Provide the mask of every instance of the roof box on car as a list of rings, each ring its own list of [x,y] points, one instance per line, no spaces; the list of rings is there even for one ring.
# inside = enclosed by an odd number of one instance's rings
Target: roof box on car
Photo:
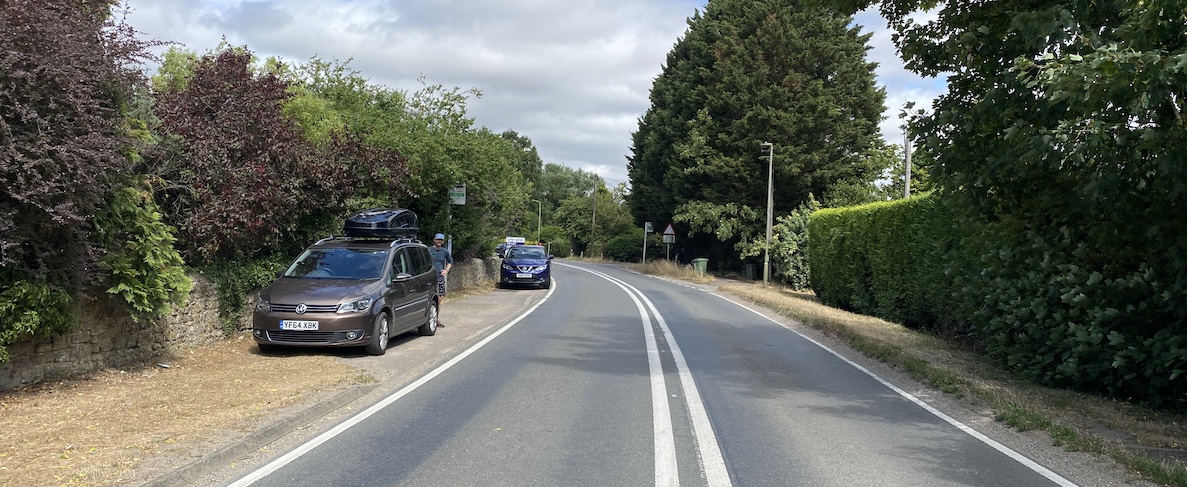
[[[417,217],[413,212],[407,209],[391,208],[375,208],[355,214],[346,220],[344,230],[346,235],[352,237],[379,238],[389,238],[394,239],[416,237],[418,232]]]

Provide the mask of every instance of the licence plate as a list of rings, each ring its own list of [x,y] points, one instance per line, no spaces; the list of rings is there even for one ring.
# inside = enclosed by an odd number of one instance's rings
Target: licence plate
[[[318,330],[319,321],[290,320],[280,320],[280,330],[310,330],[314,331]]]
[[[517,273],[516,276],[518,278],[525,279],[529,279],[535,277],[531,274],[525,273]]]

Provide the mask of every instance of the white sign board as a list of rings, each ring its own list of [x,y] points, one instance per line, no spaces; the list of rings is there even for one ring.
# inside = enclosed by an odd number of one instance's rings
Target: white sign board
[[[669,223],[666,227],[662,234],[666,236],[675,236],[676,233],[672,225]]]
[[[452,205],[465,205],[466,193],[466,187],[464,184],[460,184],[455,186],[449,190],[449,194],[451,201]]]
[[[648,233],[653,233],[654,231],[652,222],[645,222],[645,232]]]
[[[663,242],[669,244],[674,243],[675,239],[675,235],[663,234],[662,236],[663,238]]]
[[[510,245],[523,245],[526,241],[524,237],[512,237],[508,236],[510,237],[506,237],[506,243]]]

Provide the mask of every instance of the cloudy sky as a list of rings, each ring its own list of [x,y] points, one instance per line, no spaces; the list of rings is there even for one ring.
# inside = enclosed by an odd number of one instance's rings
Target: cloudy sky
[[[499,133],[510,128],[532,139],[544,161],[595,172],[614,184],[627,181],[626,158],[630,153],[631,134],[647,107],[652,80],[659,74],[668,52],[687,29],[687,19],[708,0],[358,0],[125,0],[131,11],[127,21],[147,37],[179,43],[181,47],[204,54],[225,38],[234,45],[245,45],[261,57],[274,56],[300,63],[313,58],[346,60],[373,83],[401,90],[416,90],[422,75],[428,83],[481,91],[482,95],[468,103],[468,112],[478,125]],[[877,82],[888,90],[886,119],[882,124],[883,137],[889,142],[902,144],[898,113],[907,100],[926,106],[944,87],[942,81],[922,79],[903,70],[882,19],[875,12],[857,15],[857,22],[873,33],[871,59],[880,63]]]

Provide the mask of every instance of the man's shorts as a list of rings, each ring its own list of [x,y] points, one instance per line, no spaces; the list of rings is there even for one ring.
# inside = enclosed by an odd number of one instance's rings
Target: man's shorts
[[[446,293],[446,275],[439,273],[438,276],[437,290],[436,293],[439,296],[444,296]]]

